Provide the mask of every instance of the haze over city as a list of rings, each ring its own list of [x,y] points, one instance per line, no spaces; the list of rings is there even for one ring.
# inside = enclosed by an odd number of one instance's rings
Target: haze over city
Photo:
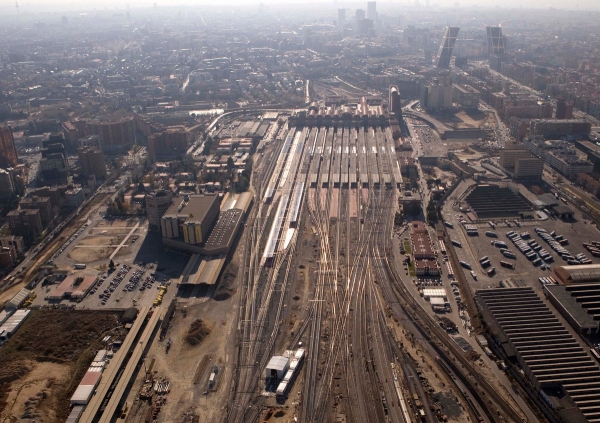
[[[415,1],[313,2],[171,1],[92,2],[32,0],[0,3],[0,421],[31,423],[201,423],[353,423],[376,422],[429,423],[600,423],[600,53],[597,2],[519,1],[495,2]]]

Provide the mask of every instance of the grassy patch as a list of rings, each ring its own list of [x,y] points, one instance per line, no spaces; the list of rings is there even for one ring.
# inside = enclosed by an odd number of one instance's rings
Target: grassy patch
[[[406,240],[404,242],[404,247],[406,254],[410,254],[412,253],[410,241]]]
[[[416,273],[414,261],[410,261],[412,262],[408,265],[409,275],[409,276],[413,277],[416,276]]]

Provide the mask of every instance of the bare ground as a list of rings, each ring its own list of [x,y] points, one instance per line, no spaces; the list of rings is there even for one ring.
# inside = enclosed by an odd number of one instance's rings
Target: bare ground
[[[102,347],[101,340],[108,333],[119,335],[118,313],[93,311],[34,310],[19,330],[0,351],[0,410],[0,422],[12,422],[25,416],[40,422],[57,423],[65,420],[69,412],[69,399],[96,353]]]

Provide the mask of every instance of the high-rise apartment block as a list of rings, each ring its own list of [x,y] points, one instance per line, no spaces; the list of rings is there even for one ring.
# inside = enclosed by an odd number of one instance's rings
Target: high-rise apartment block
[[[10,231],[14,235],[18,235],[23,237],[26,244],[30,245],[35,242],[43,230],[40,212],[38,209],[17,209],[11,211],[7,214],[7,218]]]
[[[151,135],[148,139],[148,153],[152,161],[163,160],[170,160],[185,155],[188,147],[188,134],[184,127],[171,127],[164,131]]]
[[[162,217],[169,208],[173,198],[173,193],[169,190],[160,190],[147,194],[145,198],[147,215],[150,228],[155,230],[160,229],[160,221]]]
[[[401,102],[400,91],[396,85],[391,85],[389,89],[389,112],[392,113],[397,113],[401,112]]]
[[[18,158],[11,126],[4,126],[0,125],[0,167],[3,168],[13,167],[17,166],[18,162]]]
[[[519,143],[507,143],[504,149],[500,150],[499,165],[506,169],[514,169],[518,159],[526,158],[530,158],[531,156],[530,152],[526,150],[524,145]]]
[[[515,162],[514,171],[514,175],[515,179],[541,180],[544,168],[544,160],[534,157],[527,157],[525,158],[518,158]]]
[[[436,68],[447,68],[449,67],[453,49],[457,39],[460,28],[456,27],[446,27],[438,53],[436,60]]]
[[[49,197],[41,197],[34,196],[30,197],[24,198],[19,202],[19,207],[22,209],[36,210],[36,209],[40,211],[40,216],[43,228],[46,228],[50,223],[54,217],[51,201]]]
[[[108,152],[120,152],[128,150],[135,142],[134,118],[130,116],[126,116],[113,119],[109,118],[102,120],[90,121],[86,123],[90,134],[99,136],[100,145],[103,151]]]
[[[54,185],[62,185],[68,183],[68,171],[69,167],[65,147],[65,140],[62,134],[58,135],[52,134],[48,140],[43,142],[42,157],[39,164],[39,181],[41,185],[49,186]]]
[[[106,179],[107,174],[106,170],[105,157],[104,153],[100,149],[88,147],[78,149],[79,160],[81,168],[81,172],[85,177],[89,177],[91,175],[95,175],[96,179]]]
[[[0,168],[0,200],[4,200],[9,199],[13,194],[14,196],[15,188],[13,177],[10,171]]]

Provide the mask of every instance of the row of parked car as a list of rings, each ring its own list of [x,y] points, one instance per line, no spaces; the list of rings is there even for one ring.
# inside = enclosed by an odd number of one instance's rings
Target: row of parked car
[[[535,240],[531,239],[531,236],[527,231],[520,234],[514,231],[510,231],[505,235],[511,240],[521,253],[527,257],[527,259],[531,261],[534,266],[541,266],[542,269],[549,269],[547,263],[553,261],[553,259],[549,252],[542,248]]]
[[[569,243],[562,235],[557,235],[554,231],[549,233],[544,228],[535,228],[536,233],[545,241],[549,244],[552,249],[564,260],[570,265],[591,264],[592,262],[585,254],[581,253],[574,256],[563,246]]]
[[[105,291],[98,296],[102,299],[101,305],[105,305],[107,301],[111,296],[112,294],[120,284],[131,269],[131,266],[123,264],[119,270],[116,276],[112,279],[108,288],[104,290]]]

